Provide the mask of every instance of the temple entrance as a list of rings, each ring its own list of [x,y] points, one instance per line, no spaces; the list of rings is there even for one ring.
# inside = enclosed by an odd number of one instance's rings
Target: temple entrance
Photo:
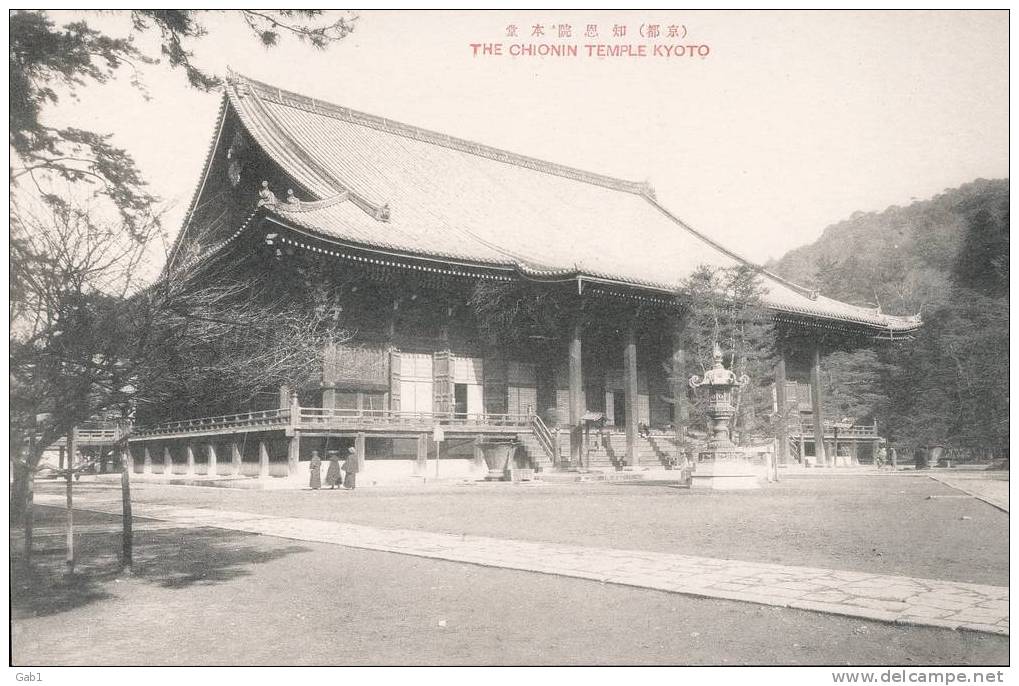
[[[428,413],[432,412],[433,402],[433,362],[431,354],[401,353],[401,378],[400,382],[401,410],[405,412],[419,412]]]
[[[484,375],[482,358],[456,356],[453,361],[453,410],[455,417],[463,419],[470,415],[478,415],[484,413],[484,404],[483,381]]]

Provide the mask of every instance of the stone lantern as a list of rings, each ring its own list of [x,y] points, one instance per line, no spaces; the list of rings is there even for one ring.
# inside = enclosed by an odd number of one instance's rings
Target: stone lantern
[[[692,376],[689,381],[690,388],[707,387],[709,393],[707,410],[710,432],[706,450],[699,453],[691,478],[691,489],[738,490],[760,488],[760,470],[743,451],[733,444],[730,437],[730,422],[736,412],[732,400],[733,388],[746,386],[750,379],[745,375],[737,378],[734,372],[723,366],[721,348],[715,342],[713,354],[713,367],[702,376]]]

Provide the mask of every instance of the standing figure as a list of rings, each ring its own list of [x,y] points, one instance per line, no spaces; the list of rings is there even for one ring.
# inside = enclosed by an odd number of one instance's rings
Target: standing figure
[[[329,460],[329,464],[326,476],[326,482],[330,489],[334,489],[338,486],[342,485],[342,478],[341,467],[339,461],[339,452],[335,450],[331,450],[326,452]]]
[[[344,464],[345,480],[345,487],[350,490],[354,490],[356,486],[356,477],[358,469],[358,461],[355,448],[349,447],[347,458]]]
[[[887,451],[884,442],[880,442],[875,452],[874,459],[875,466],[879,469],[883,469],[885,465],[887,457]]]
[[[313,450],[309,467],[310,471],[310,489],[317,490],[321,488],[321,459],[317,450]]]

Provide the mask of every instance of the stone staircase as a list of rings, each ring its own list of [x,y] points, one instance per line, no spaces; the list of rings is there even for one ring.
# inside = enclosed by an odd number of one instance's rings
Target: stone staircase
[[[517,434],[517,439],[526,454],[528,459],[537,471],[547,472],[553,470],[553,465],[552,461],[542,448],[540,443],[532,432]]]
[[[624,433],[612,433],[591,437],[592,445],[589,455],[585,450],[584,467],[594,470],[613,471],[620,469],[625,464],[626,448],[626,438]],[[669,465],[676,455],[675,438],[663,435],[653,435],[648,438],[638,437],[639,467],[661,468]],[[517,438],[531,463],[540,471],[547,472],[553,470],[553,464],[534,435],[530,432],[518,434]],[[568,437],[562,436],[562,447],[563,451],[568,451]]]
[[[621,468],[625,462],[626,452],[626,435],[621,433],[611,433],[600,436],[589,454],[590,469],[604,469],[608,470]],[[637,444],[639,467],[661,468],[667,466],[670,460],[675,454],[674,443],[669,443],[667,437],[653,436],[649,438],[638,437]]]

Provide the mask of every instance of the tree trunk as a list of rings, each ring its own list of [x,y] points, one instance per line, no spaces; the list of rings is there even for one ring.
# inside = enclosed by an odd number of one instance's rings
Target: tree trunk
[[[68,439],[69,454],[66,472],[66,522],[67,526],[66,537],[66,564],[68,573],[73,575],[75,562],[73,527],[73,495],[72,495],[75,460],[77,449],[77,428],[73,427]]]
[[[24,502],[24,511],[23,515],[24,527],[24,548],[25,562],[26,566],[30,565],[32,561],[33,533],[33,519],[34,515],[33,506],[34,495],[33,491],[34,483],[34,475],[32,471],[26,469],[27,476],[24,480],[26,485],[26,489],[27,493]],[[33,453],[35,447],[34,443],[30,438],[29,454]]]
[[[123,531],[122,535],[123,563],[125,569],[130,570],[133,563],[133,528],[130,486],[130,479],[131,461],[128,456],[129,448],[124,447],[120,452],[122,496],[122,515]]]
[[[13,466],[13,480],[11,486],[9,508],[11,522],[24,523],[24,517],[27,512],[28,499],[34,490],[34,476],[45,448],[53,443],[56,439],[65,434],[57,429],[51,429],[43,432],[38,440],[18,434],[12,433],[12,453],[17,456],[23,456],[23,460],[15,459]],[[29,441],[29,447],[26,453],[20,450],[15,446],[21,446]]]

